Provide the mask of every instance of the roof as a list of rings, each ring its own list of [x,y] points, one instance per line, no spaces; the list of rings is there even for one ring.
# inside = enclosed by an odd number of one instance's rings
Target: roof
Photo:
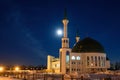
[[[76,45],[72,48],[72,52],[81,53],[86,53],[90,52],[91,53],[92,52],[105,53],[103,46],[97,41],[89,37],[86,38],[82,40],[81,40],[75,44]]]
[[[109,61],[109,58],[107,56],[106,59],[107,60]]]

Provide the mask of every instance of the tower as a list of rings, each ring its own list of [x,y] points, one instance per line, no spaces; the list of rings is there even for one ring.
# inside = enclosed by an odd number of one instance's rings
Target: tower
[[[60,71],[62,74],[66,74],[64,73],[69,72],[69,55],[71,51],[71,49],[69,47],[69,39],[67,33],[67,27],[69,20],[67,18],[67,13],[65,9],[64,16],[64,17],[62,21],[64,28],[64,34],[62,38],[62,46],[59,51],[60,57],[59,55],[60,59]]]

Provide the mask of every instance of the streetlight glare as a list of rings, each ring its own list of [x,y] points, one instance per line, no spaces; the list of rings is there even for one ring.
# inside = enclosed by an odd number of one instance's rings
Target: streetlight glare
[[[2,67],[0,67],[0,72],[2,72],[4,68]]]
[[[60,37],[63,33],[61,29],[58,29],[57,31],[57,35],[60,35]]]
[[[15,67],[15,71],[19,71],[21,69],[19,67]]]

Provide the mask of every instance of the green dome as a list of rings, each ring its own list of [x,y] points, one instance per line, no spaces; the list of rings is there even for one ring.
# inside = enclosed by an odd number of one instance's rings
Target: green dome
[[[98,42],[95,40],[88,37],[86,38],[82,40],[81,40],[75,44],[76,45],[72,48],[72,52],[81,53],[89,53],[94,52],[101,53],[105,53],[103,46]]]

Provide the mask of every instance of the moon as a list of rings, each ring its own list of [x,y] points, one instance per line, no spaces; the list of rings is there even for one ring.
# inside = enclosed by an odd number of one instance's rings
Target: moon
[[[57,35],[61,36],[63,33],[64,32],[60,29],[57,30]]]

